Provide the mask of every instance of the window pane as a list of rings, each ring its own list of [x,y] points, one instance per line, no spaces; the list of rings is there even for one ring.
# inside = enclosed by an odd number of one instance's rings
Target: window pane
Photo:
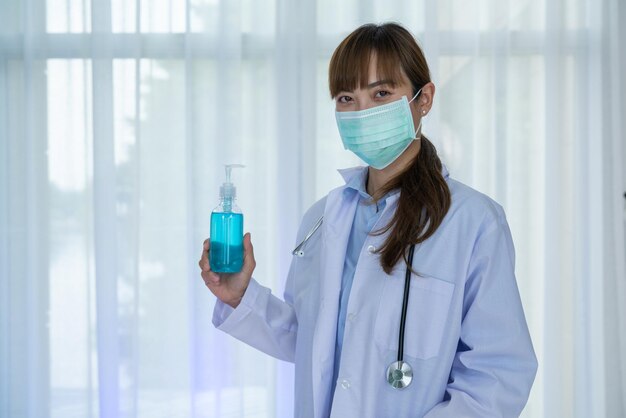
[[[84,191],[87,180],[88,160],[87,155],[90,131],[89,98],[90,74],[90,61],[80,60],[49,60],[47,69],[48,75],[48,137],[49,143],[48,156],[49,160],[48,171],[49,181],[62,191]]]
[[[138,174],[138,163],[136,141],[136,60],[113,60],[113,93],[114,153],[116,177],[116,209],[117,233],[116,237],[117,259],[118,322],[119,342],[119,380],[121,405],[126,417],[134,417],[137,382],[137,351],[138,289],[138,242],[137,224],[139,219]]]
[[[326,34],[347,33],[353,30],[359,23],[359,2],[356,0],[339,1],[327,0],[319,0],[317,3],[317,25],[319,34]]]
[[[126,257],[128,262],[137,261],[137,294],[123,303],[129,312],[134,312],[133,303],[137,303],[136,319],[137,339],[136,375],[128,378],[137,378],[138,394],[138,417],[189,416],[189,361],[179,361],[189,356],[188,298],[188,281],[185,273],[189,267],[185,246],[180,244],[187,242],[186,204],[188,200],[186,184],[185,107],[185,73],[182,61],[140,60],[140,111],[139,136],[134,145],[128,145],[129,159],[118,166],[118,171],[128,172],[130,178],[137,180],[136,187],[129,189],[130,199],[136,202],[137,217],[129,224],[135,228],[137,237],[132,239],[138,246],[128,251],[137,251],[136,257]],[[129,277],[129,295],[135,278]],[[126,68],[127,79],[130,71]]]
[[[587,22],[583,19],[584,15],[583,12],[583,8],[587,6],[587,2],[582,2],[579,0],[563,0],[564,13],[563,13],[565,22],[564,26],[568,29],[577,29],[582,28],[587,26]],[[603,7],[599,4],[594,7]]]
[[[461,0],[442,0],[437,2],[438,30],[473,30],[477,29],[484,30],[514,29],[521,30],[536,30],[544,28],[545,12],[545,0],[521,0],[517,1],[483,0],[475,2],[469,2]]]
[[[190,16],[191,30],[195,32],[207,32],[216,33],[219,28],[220,7],[219,0],[190,0]]]
[[[137,28],[137,12],[136,8],[137,2],[134,0],[111,0],[112,27],[112,31],[116,33],[123,32],[136,32]]]
[[[272,34],[275,32],[276,22],[276,0],[265,0],[261,2],[257,0],[241,0],[241,9],[242,31],[243,33],[266,34]]]
[[[50,240],[49,294],[50,304],[50,375],[52,416],[60,418],[90,416],[89,408],[97,406],[92,393],[92,382],[96,381],[94,325],[95,321],[94,308],[93,252],[90,214],[93,210],[90,185],[91,171],[91,137],[89,112],[91,108],[90,87],[91,67],[87,60],[49,60],[47,64],[48,108],[48,157]]]
[[[140,14],[141,22],[141,32],[184,32],[186,27],[185,23],[186,9],[186,0],[141,0],[140,3],[141,10]]]
[[[73,33],[88,32],[92,29],[90,25],[91,19],[90,0],[46,0],[46,8],[47,32],[56,33],[63,33],[68,32]]]
[[[519,30],[523,31],[532,30],[545,30],[546,21],[546,2],[552,0],[521,0],[508,2],[509,10],[509,24],[506,28],[512,30]],[[497,2],[497,0],[493,0],[492,1]]]

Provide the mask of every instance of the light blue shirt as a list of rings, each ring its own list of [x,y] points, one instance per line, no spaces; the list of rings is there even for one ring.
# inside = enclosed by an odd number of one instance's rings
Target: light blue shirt
[[[349,297],[355,273],[357,263],[365,241],[367,237],[380,217],[380,215],[385,207],[387,197],[395,192],[386,195],[376,204],[372,203],[371,197],[367,192],[366,188],[367,170],[365,170],[359,175],[354,177],[347,183],[347,187],[354,190],[359,193],[359,202],[356,209],[349,237],[342,277],[339,304],[339,309],[334,360],[334,368],[331,393],[331,397],[334,392],[337,381],[343,344],[343,340]]]

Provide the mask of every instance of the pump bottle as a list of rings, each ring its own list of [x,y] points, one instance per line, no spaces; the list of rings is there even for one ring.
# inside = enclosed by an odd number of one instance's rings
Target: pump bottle
[[[220,203],[213,211],[211,215],[210,250],[209,258],[211,270],[218,273],[235,273],[241,271],[243,264],[243,215],[240,210],[235,204],[236,196],[236,189],[234,185],[231,181],[231,172],[232,168],[239,168],[245,166],[238,164],[225,165],[226,176],[226,180],[220,188]]]

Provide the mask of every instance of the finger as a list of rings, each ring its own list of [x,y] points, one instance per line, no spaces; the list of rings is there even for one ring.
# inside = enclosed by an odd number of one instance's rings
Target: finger
[[[256,263],[254,255],[254,250],[253,246],[251,242],[251,234],[247,232],[244,236],[244,264],[243,268],[250,276],[256,266]]]
[[[204,251],[198,263],[199,266],[202,271],[209,271],[210,269],[210,263],[209,265],[208,255],[207,251]]]
[[[201,258],[206,257],[204,256],[208,255],[208,251],[210,247],[210,239],[207,238],[203,243],[203,248],[201,256]]]
[[[211,271],[202,271],[201,275],[207,286],[219,284],[220,280],[220,277],[215,272]]]
[[[210,268],[210,264],[207,258],[208,257],[203,256],[199,261],[198,264],[202,272],[207,272],[211,271]]]
[[[201,256],[201,258],[198,263],[200,268],[204,271],[208,271],[210,268],[209,261],[208,256],[209,258],[210,239],[206,239],[203,244],[203,250]]]

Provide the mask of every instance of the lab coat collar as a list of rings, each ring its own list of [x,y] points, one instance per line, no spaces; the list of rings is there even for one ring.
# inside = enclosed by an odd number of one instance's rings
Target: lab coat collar
[[[346,183],[345,187],[351,189],[355,190],[363,196],[363,197],[368,198],[370,197],[367,192],[365,183],[367,178],[367,167],[355,167],[351,169],[342,170],[338,170],[343,177]],[[346,175],[343,174],[347,171]]]
[[[367,172],[369,166],[354,166],[354,167],[339,169],[337,170],[342,177],[346,183],[346,185],[355,184],[352,182],[360,181],[364,182]]]
[[[362,194],[368,194],[365,190],[365,181],[367,174],[368,166],[357,166],[338,170],[337,170],[344,180],[346,184],[345,189],[350,188],[355,190]],[[445,180],[448,181],[449,173],[445,164],[442,164],[442,168],[441,173]],[[393,191],[388,195],[390,200],[387,203],[392,202],[398,198],[399,189],[398,191]]]
[[[344,191],[349,190],[353,190],[359,193],[361,197],[367,199],[371,199],[371,198],[366,189],[365,184],[368,173],[368,166],[357,166],[345,169],[339,169],[338,171],[343,178],[346,184],[343,188]],[[399,194],[399,190],[392,190],[381,199],[385,204],[390,203],[396,200]]]
[[[364,180],[367,173],[368,166],[355,166],[353,167],[345,168],[337,170],[340,174],[346,183],[347,184],[351,182],[355,177],[362,179],[364,183]],[[449,177],[449,173],[445,164],[442,164],[442,174],[445,180]]]

